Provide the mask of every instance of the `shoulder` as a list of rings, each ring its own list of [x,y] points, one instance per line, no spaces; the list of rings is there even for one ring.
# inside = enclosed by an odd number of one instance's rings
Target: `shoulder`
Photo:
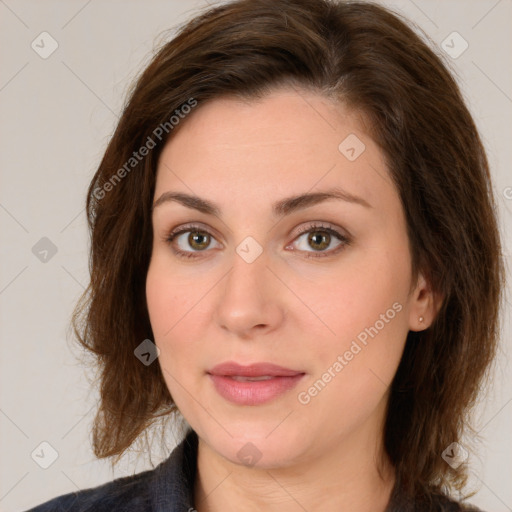
[[[387,512],[486,512],[469,503],[460,501],[436,489],[427,490],[420,493],[413,497],[406,496],[400,485],[396,485],[386,511]]]
[[[165,510],[169,512],[192,510],[192,506],[194,479],[195,481],[198,437],[191,429],[180,444],[176,446],[168,458],[153,469],[148,470],[129,476],[119,478],[96,487],[81,490],[60,496],[26,511],[27,512],[147,512]]]
[[[70,493],[54,498],[27,511],[28,512],[94,512],[105,512],[114,510],[123,512],[134,511],[140,512],[151,509],[150,500],[150,489],[149,482],[155,470],[149,470],[135,475],[119,478],[99,486]]]
[[[468,503],[458,501],[453,498],[448,496],[444,494],[435,494],[432,500],[435,506],[434,509],[435,511],[444,512],[485,512],[480,509]]]

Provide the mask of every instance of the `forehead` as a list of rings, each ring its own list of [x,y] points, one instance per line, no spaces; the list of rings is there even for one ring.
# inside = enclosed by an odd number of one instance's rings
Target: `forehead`
[[[213,99],[199,105],[182,123],[179,130],[171,137],[160,155],[155,195],[170,189],[212,197],[220,201],[236,192],[237,196],[249,200],[255,196],[273,198],[333,186],[340,186],[353,193],[365,197],[369,202],[383,192],[379,188],[392,186],[387,173],[383,156],[380,150],[364,129],[361,116],[339,103],[335,103],[318,94],[290,88],[281,88],[257,100],[242,100],[229,97]]]

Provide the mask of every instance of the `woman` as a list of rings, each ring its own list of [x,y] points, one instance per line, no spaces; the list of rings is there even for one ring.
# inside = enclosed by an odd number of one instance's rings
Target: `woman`
[[[470,427],[467,416],[495,354],[503,271],[488,165],[479,135],[453,78],[433,51],[397,16],[377,5],[316,0],[240,0],[211,9],[189,23],[161,49],[138,80],[87,194],[91,236],[91,283],[74,316],[75,330],[82,344],[96,355],[101,373],[101,401],[92,434],[97,457],[120,457],[156,419],[182,415],[189,426],[185,437],[166,461],[155,469],[55,499],[32,510],[236,510],[450,511],[475,509],[447,496],[465,487],[467,446],[460,439]]]

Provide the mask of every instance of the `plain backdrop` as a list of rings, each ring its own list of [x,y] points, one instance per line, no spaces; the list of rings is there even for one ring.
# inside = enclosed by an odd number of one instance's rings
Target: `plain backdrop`
[[[149,462],[128,455],[113,473],[106,461],[96,461],[90,447],[90,428],[97,399],[78,360],[68,323],[74,304],[88,281],[88,236],[84,209],[86,189],[115,126],[129,85],[150,59],[164,32],[175,28],[207,5],[206,0],[180,1],[75,0],[47,1],[0,0],[0,167],[1,177],[0,200],[1,251],[0,290],[1,379],[0,412],[0,511],[20,511],[67,492],[94,486],[118,477],[151,468]],[[507,259],[510,264],[512,206],[511,142],[512,138],[512,75],[510,67],[512,6],[511,0],[395,0],[381,2],[408,17],[428,34],[457,77],[484,140],[491,165]],[[501,349],[492,392],[480,402],[476,415],[483,440],[478,453],[469,453],[473,488],[478,491],[471,501],[488,512],[512,511],[512,428],[511,325],[508,307],[504,317]],[[152,460],[155,464],[167,457],[172,445]]]

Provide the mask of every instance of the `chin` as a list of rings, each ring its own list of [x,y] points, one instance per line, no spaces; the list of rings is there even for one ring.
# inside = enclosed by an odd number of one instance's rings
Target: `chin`
[[[291,465],[303,456],[308,444],[304,436],[304,430],[289,425],[285,426],[287,419],[281,424],[274,419],[273,423],[267,421],[260,423],[254,422],[250,424],[246,422],[237,426],[231,425],[228,429],[231,436],[221,429],[217,429],[205,438],[210,447],[222,456],[235,464],[264,469],[269,469]]]

